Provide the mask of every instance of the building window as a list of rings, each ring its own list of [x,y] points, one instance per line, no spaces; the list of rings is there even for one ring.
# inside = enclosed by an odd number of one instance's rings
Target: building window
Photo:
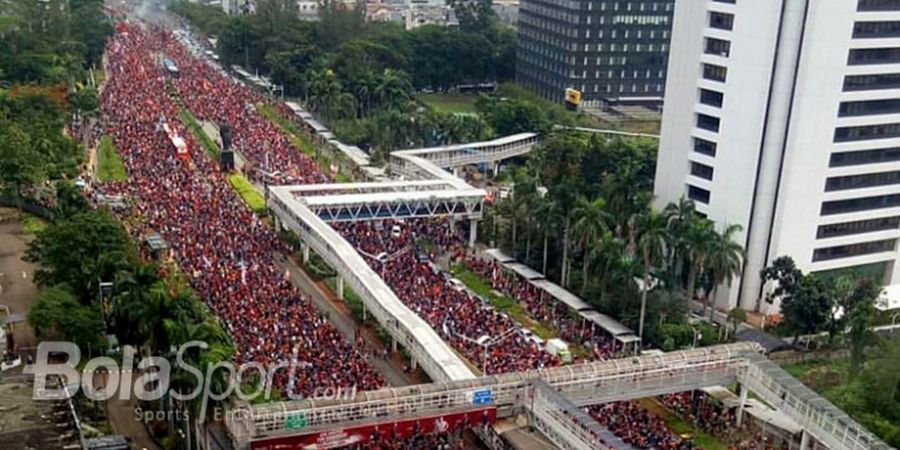
[[[698,153],[712,157],[716,157],[717,144],[714,142],[699,138],[695,137],[693,139],[694,147],[694,151]]]
[[[839,109],[839,117],[850,117],[900,113],[900,99],[883,99],[881,100],[873,100],[857,101],[841,102]]]
[[[842,190],[858,189],[863,188],[882,186],[900,184],[900,171],[893,171],[891,172],[883,172],[831,177],[826,180],[826,192]]]
[[[705,53],[707,54],[719,56],[726,57],[730,56],[730,41],[715,38],[707,37],[706,40]]]
[[[900,0],[859,0],[858,5],[858,11],[900,11]]]
[[[832,260],[872,254],[893,251],[896,245],[896,239],[883,240],[823,248],[815,250],[813,256],[813,262]]]
[[[713,167],[697,162],[691,161],[690,164],[691,172],[690,170],[691,175],[711,181],[713,178],[713,174],[714,170]]]
[[[900,147],[848,152],[837,152],[832,154],[830,160],[830,167],[838,167],[889,162],[900,161]]]
[[[900,194],[893,194],[889,195],[885,195],[865,197],[842,200],[828,201],[823,203],[821,209],[821,215],[829,215],[849,213],[870,210],[896,207],[900,206]]]
[[[864,22],[856,22],[854,25],[853,38],[861,39],[870,38],[881,38],[900,37],[900,21],[866,21]]]
[[[865,65],[892,64],[900,62],[900,48],[894,47],[892,48],[851,49],[849,54],[848,65]]]
[[[710,197],[710,193],[708,190],[691,185],[688,185],[688,197],[693,200],[705,204],[709,204]]]
[[[896,123],[886,124],[860,126],[840,127],[835,130],[834,137],[834,142],[848,142],[868,140],[881,139],[900,137],[900,124]]]
[[[731,14],[722,13],[713,11],[714,12],[710,12],[709,21],[709,26],[712,28],[730,31],[733,29],[734,16]]]
[[[884,89],[900,89],[900,73],[892,74],[858,75],[853,75],[845,77],[843,91],[849,91],[883,90]]]
[[[700,88],[700,103],[714,107],[721,108],[723,101],[723,94],[720,92]]]
[[[725,82],[727,74],[727,68],[720,66],[711,64],[707,64],[703,63],[703,78],[709,80],[720,82]]]
[[[698,113],[696,123],[698,128],[714,132],[718,132],[720,125],[720,119],[715,117],[703,114]]]
[[[732,4],[736,4],[736,0],[713,0],[713,2],[719,3]]]
[[[896,229],[900,228],[900,216],[881,218],[823,225],[819,226],[817,232],[817,239],[821,239],[844,236]]]

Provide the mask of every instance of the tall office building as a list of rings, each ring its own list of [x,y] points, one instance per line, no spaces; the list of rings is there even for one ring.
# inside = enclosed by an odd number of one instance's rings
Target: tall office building
[[[547,98],[562,101],[565,89],[571,87],[581,91],[585,100],[594,100],[609,103],[661,103],[665,86],[665,73],[674,0],[522,0],[520,4],[518,27],[517,81]]]
[[[717,301],[719,307],[739,306],[776,313],[781,305],[766,299],[758,272],[776,258],[788,254],[804,272],[850,271],[876,276],[886,284],[900,283],[897,242],[900,237],[900,0],[683,0],[676,4],[656,185],[659,206],[685,195],[695,200],[699,211],[720,224],[740,224],[744,228],[739,238],[747,251],[744,273]]]

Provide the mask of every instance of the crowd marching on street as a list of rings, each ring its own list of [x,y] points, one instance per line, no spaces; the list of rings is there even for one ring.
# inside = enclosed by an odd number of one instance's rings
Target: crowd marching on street
[[[235,342],[238,361],[270,365],[297,357],[301,364],[292,380],[281,370],[275,380],[277,386],[306,396],[325,388],[377,389],[387,385],[355,345],[348,343],[275,264],[277,255],[293,251],[236,196],[223,174],[179,119],[182,106],[199,119],[230,127],[234,145],[248,162],[244,169],[251,180],[259,181],[265,172],[268,182],[307,184],[331,181],[312,159],[295,149],[284,133],[257,110],[266,99],[205,61],[194,56],[167,30],[122,23],[108,45],[108,78],[100,99],[106,131],[121,153],[129,175],[128,182],[96,184],[93,194],[126,195],[132,199],[132,214],[145,229],[160,233],[172,248],[174,257],[194,288],[220,320]],[[563,338],[591,349],[589,360],[617,357],[612,339],[600,333],[588,335],[561,303],[543,299],[536,288],[514,274],[505,274],[495,264],[467,254],[463,237],[448,221],[419,220],[403,223],[398,234],[392,226],[362,222],[334,225],[350,243],[367,254],[398,255],[386,263],[369,257],[368,261],[403,302],[429,323],[444,339],[488,375],[562,365],[560,360],[518,330],[518,324],[477,296],[452,284],[447,275],[432,262],[438,256],[418,247],[423,237],[489,281],[493,288],[523,303],[534,319],[553,324]],[[621,402],[587,408],[592,417],[635,448],[673,450],[697,448],[636,402]],[[724,412],[676,395],[663,398],[667,406],[691,417],[703,428],[715,433],[733,426],[733,419]],[[464,448],[457,429],[409,440],[380,439],[354,448],[395,450]],[[179,155],[163,125],[185,140],[189,154]],[[170,58],[180,69],[177,78],[166,75],[160,58]],[[274,109],[285,116],[284,104]],[[746,449],[769,449],[765,445]]]

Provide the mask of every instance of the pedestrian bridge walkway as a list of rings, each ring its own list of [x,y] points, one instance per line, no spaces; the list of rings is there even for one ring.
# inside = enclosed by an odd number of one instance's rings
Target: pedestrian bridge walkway
[[[520,133],[488,141],[435,147],[393,151],[391,155],[391,162],[392,168],[404,164],[404,157],[414,156],[428,161],[441,168],[454,168],[462,166],[489,163],[493,164],[506,159],[527,154],[540,140],[540,136],[535,133]]]
[[[524,413],[545,421],[558,421],[557,434],[567,434],[572,448],[583,448],[577,443],[607,435],[579,422],[578,415],[565,420],[558,410],[570,408],[567,404],[579,406],[642,398],[695,389],[739,383],[743,386],[738,414],[739,423],[750,391],[800,424],[804,430],[803,443],[808,448],[811,438],[833,450],[889,450],[888,446],[828,402],[804,386],[761,354],[762,348],[755,344],[738,343],[650,356],[636,357],[577,365],[360,393],[355,399],[320,400],[316,399],[244,407],[244,413],[227,423],[239,448],[276,438],[282,443],[286,437],[346,428],[362,424],[389,424],[399,421],[471,410],[475,406],[494,408],[497,419]],[[285,425],[287,416],[303,416],[303,430],[288,430]],[[561,402],[546,391],[546,385],[567,401]]]

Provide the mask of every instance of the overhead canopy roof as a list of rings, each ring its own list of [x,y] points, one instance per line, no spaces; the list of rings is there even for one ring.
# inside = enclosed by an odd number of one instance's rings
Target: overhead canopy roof
[[[626,334],[622,335],[614,336],[615,339],[625,344],[629,344],[635,342],[639,342],[640,338],[637,336],[633,334]]]
[[[499,249],[495,248],[491,248],[482,252],[486,255],[501,263],[506,263],[515,261],[514,258],[504,253]]]
[[[513,271],[527,280],[531,280],[542,279],[545,277],[540,273],[523,264],[514,262],[513,262],[503,264],[505,268]]]
[[[579,311],[591,309],[591,306],[581,299],[562,287],[545,279],[529,280],[531,284],[547,293],[557,300],[565,304],[574,310]]]
[[[633,335],[633,331],[614,319],[606,315],[596,311],[586,311],[581,313],[584,317],[605,330],[610,334],[614,336],[620,336]]]

